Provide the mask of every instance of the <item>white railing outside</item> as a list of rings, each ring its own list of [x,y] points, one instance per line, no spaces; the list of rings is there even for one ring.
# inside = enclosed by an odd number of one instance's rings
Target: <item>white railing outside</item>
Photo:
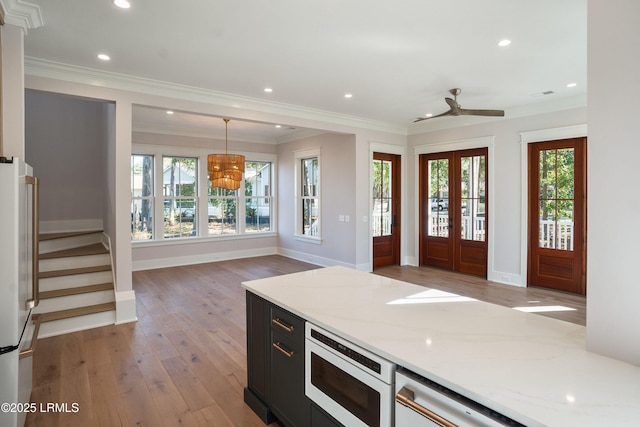
[[[540,226],[539,247],[543,248],[547,248],[573,251],[574,247],[573,232],[574,224],[571,219],[557,221],[551,220],[540,220]]]
[[[485,241],[485,217],[480,217],[462,216],[462,224],[461,237],[466,240]],[[448,216],[429,215],[429,236],[445,237],[449,237],[449,220]]]
[[[378,211],[372,213],[372,229],[374,237],[387,235],[391,234],[392,217],[390,212],[382,213]]]

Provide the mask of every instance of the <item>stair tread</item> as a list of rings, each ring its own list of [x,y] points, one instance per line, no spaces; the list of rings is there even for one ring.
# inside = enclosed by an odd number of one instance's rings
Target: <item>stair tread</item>
[[[42,241],[58,239],[62,238],[78,236],[91,234],[98,233],[102,233],[102,230],[89,230],[87,231],[71,232],[49,233],[39,235],[39,240]]]
[[[113,283],[102,283],[104,284],[89,285],[80,287],[60,289],[49,291],[40,292],[40,299],[47,299],[81,294],[86,293],[103,291],[108,290],[113,290]]]
[[[109,253],[108,249],[103,246],[100,242],[95,244],[89,245],[43,254],[38,255],[40,260],[49,259],[53,259],[80,256],[96,255],[107,254]]]
[[[42,313],[42,322],[47,322],[74,317],[102,312],[115,310],[116,308],[115,302],[106,303],[76,308],[46,313]]]
[[[39,277],[40,279],[72,275],[97,272],[111,271],[111,265],[101,265],[97,266],[78,268],[40,272]]]

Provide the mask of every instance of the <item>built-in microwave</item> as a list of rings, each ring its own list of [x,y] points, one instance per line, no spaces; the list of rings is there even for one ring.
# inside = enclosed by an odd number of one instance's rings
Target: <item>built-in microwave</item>
[[[307,321],[305,333],[305,394],[317,405],[345,426],[364,427],[389,427],[393,425],[394,415],[394,392],[395,364],[388,361],[354,344]]]

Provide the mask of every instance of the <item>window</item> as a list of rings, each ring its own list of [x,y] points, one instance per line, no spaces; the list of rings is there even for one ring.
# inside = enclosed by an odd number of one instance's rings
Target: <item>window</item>
[[[154,156],[150,155],[132,155],[131,160],[131,192],[132,196],[131,213],[131,234],[132,240],[150,240],[154,238],[153,233],[153,202],[154,198],[153,183],[153,172]]]
[[[179,147],[147,146],[141,144],[133,147],[143,153],[131,155],[131,236],[132,241],[166,241],[178,239],[211,238],[256,235],[275,231],[275,225],[272,221],[275,207],[274,195],[274,155],[259,155],[264,158],[245,162],[245,174],[240,189],[235,191],[211,187],[207,174],[199,165],[206,165],[208,151],[189,149]]]
[[[245,165],[245,179],[244,183],[245,191],[245,229],[246,233],[257,232],[271,231],[272,204],[271,197],[271,162],[247,162]]]
[[[296,235],[303,237],[315,239],[319,239],[321,235],[320,212],[320,162],[319,149],[313,149],[296,152],[296,174],[298,181],[297,190],[297,196]]]
[[[164,239],[189,236],[197,236],[197,230],[197,162],[197,158],[163,157],[164,235]]]

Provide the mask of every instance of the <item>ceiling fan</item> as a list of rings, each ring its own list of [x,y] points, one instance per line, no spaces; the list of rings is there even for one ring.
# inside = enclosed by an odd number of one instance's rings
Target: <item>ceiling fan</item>
[[[438,115],[427,117],[420,117],[413,121],[417,122],[438,117],[447,116],[473,115],[478,116],[497,116],[501,117],[505,115],[503,110],[474,109],[463,109],[457,101],[457,97],[461,92],[461,88],[456,88],[448,90],[455,98],[444,97],[451,110]]]

